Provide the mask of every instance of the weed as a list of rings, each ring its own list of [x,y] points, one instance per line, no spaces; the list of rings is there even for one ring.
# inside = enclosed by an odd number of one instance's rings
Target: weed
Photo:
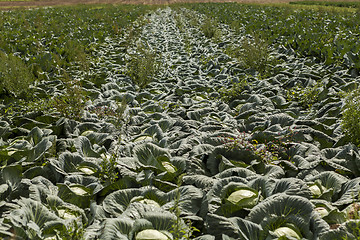
[[[191,40],[188,34],[186,32],[184,35],[184,44],[185,52],[189,55],[191,55],[192,51]]]
[[[200,232],[198,229],[193,226],[192,225],[191,221],[187,221],[184,225],[184,222],[180,216],[181,215],[181,211],[179,206],[180,202],[180,193],[179,189],[182,183],[182,177],[186,174],[183,174],[179,176],[178,175],[177,188],[176,194],[174,200],[174,205],[170,210],[175,214],[176,218],[173,223],[172,226],[172,230],[169,232],[173,234],[174,240],[186,239],[190,239],[192,236],[194,232]]]
[[[272,153],[273,157],[274,160],[285,159],[289,161],[291,160],[291,156],[289,152],[289,149],[292,143],[297,141],[293,141],[296,137],[297,132],[294,132],[295,126],[292,130],[290,127],[287,129],[288,133],[285,136],[277,138],[269,142],[265,141],[266,149],[268,151]]]
[[[290,160],[290,156],[288,153],[289,149],[289,145],[294,137],[295,133],[289,128],[289,134],[283,137],[277,138],[273,140],[268,142],[266,141],[261,144],[256,140],[250,140],[251,136],[244,132],[240,133],[235,137],[222,137],[222,143],[227,147],[229,151],[236,149],[243,149],[251,152],[258,157],[268,164],[280,159]]]
[[[82,88],[79,81],[75,80],[71,80],[66,74],[62,80],[65,86],[65,93],[52,99],[51,106],[54,108],[60,113],[60,115],[67,118],[79,120],[84,109],[85,105],[85,99]]]
[[[360,90],[358,89],[353,90],[355,91],[350,92],[346,98],[345,99],[345,103],[342,110],[342,119],[341,126],[343,131],[346,136],[350,141],[358,146],[360,145]]]
[[[177,12],[174,16],[174,18],[176,26],[179,30],[179,31],[183,33],[185,29],[185,25],[183,20],[180,14],[178,13]]]
[[[157,61],[157,57],[155,52],[148,48],[145,48],[144,44],[139,44],[136,49],[136,53],[131,55],[131,58],[127,67],[128,69],[127,73],[131,78],[136,85],[141,89],[145,88],[146,86],[154,80],[155,75],[158,71],[160,67],[160,63]]]
[[[348,229],[351,232],[352,236],[350,236],[347,234],[341,239],[346,240],[354,239],[354,237],[356,237],[355,239],[360,239],[360,224],[359,220],[360,218],[359,209],[360,211],[360,206],[358,202],[353,202],[355,203],[352,203],[346,213],[347,216],[346,217],[348,222],[346,224]],[[337,226],[334,226],[337,228],[342,225],[337,224]]]
[[[128,27],[126,32],[124,46],[125,47],[127,48],[134,44],[135,42],[139,37],[143,28],[143,26],[150,21],[142,17],[139,17],[136,21]]]
[[[193,27],[197,27],[198,26],[200,21],[197,15],[192,12],[193,11],[187,11],[186,9],[182,9],[182,13],[185,18],[187,23],[191,26]]]
[[[319,95],[323,86],[323,83],[319,82],[314,85],[314,86],[305,87],[296,86],[287,91],[286,96],[287,94],[287,100],[290,101],[295,101],[299,102],[301,106],[305,108],[310,109],[314,103],[318,102]]]
[[[115,149],[114,154],[109,155],[105,155],[105,153],[102,157],[102,161],[100,162],[101,172],[99,173],[99,177],[101,181],[105,183],[105,185],[109,185],[115,182],[118,178],[118,173],[116,170],[116,162],[118,158],[118,156]]]
[[[85,47],[82,46],[81,43],[73,40],[70,40],[65,43],[63,51],[63,55],[66,60],[67,63],[71,63],[75,62],[80,65],[79,66],[81,70],[88,71],[89,69],[90,64],[87,55],[85,51]]]
[[[23,116],[25,112],[26,113],[35,112],[46,112],[50,110],[51,108],[51,102],[50,102],[46,99],[39,99],[36,98],[32,99],[17,99],[14,101],[7,104],[0,108],[0,115],[10,117],[19,116]]]
[[[0,51],[0,93],[7,95],[15,95],[15,97],[19,97],[22,94],[26,94],[27,91],[30,85],[34,81],[34,77],[30,70],[20,58],[16,56],[10,54],[8,55]]]
[[[230,23],[231,30],[232,29],[234,30],[236,34],[240,34],[243,28],[243,26],[241,22],[234,20]]]
[[[117,128],[121,128],[123,122],[125,117],[124,114],[127,107],[127,104],[125,98],[124,98],[120,104],[119,103],[116,109],[106,106],[99,106],[88,110],[92,113],[95,113],[99,119],[107,120],[108,121],[114,124]]]
[[[190,55],[191,53],[191,40],[189,34],[186,30],[186,25],[184,21],[183,15],[179,13],[176,13],[175,17],[174,15],[175,23],[177,27],[181,33],[182,38],[183,36],[184,42],[184,47],[186,52]]]
[[[252,41],[249,39],[244,39],[242,42],[242,50],[243,50],[240,54],[240,59],[242,63],[246,66],[256,70],[261,73],[265,73],[267,65],[269,62],[269,53],[270,55],[268,43],[257,35],[254,35]]]
[[[221,32],[219,28],[218,29],[218,24],[216,20],[209,17],[206,17],[202,25],[201,26],[201,30],[206,37],[208,38],[219,39],[221,35]]]
[[[258,34],[253,34],[252,38],[249,36],[242,39],[241,43],[241,47],[235,48],[231,46],[226,49],[226,53],[235,58],[237,58],[241,66],[252,69],[258,71],[262,75],[267,74],[265,73],[269,70],[267,65],[271,63],[269,45],[266,40],[262,39]]]
[[[238,82],[232,82],[232,84],[230,88],[228,88],[222,87],[219,91],[221,98],[222,101],[226,102],[230,102],[234,100],[242,94],[242,93],[249,84],[248,83],[246,80],[247,79],[242,79]]]
[[[75,220],[68,225],[68,233],[65,233],[65,236],[62,236],[62,239],[66,239],[72,240],[79,239],[83,239],[83,237],[85,232],[84,227],[81,223],[77,223],[77,221]]]

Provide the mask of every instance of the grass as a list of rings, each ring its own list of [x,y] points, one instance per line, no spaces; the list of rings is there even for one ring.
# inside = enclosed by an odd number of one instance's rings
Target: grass
[[[319,101],[319,95],[321,91],[324,86],[321,82],[318,82],[313,86],[306,87],[296,86],[288,90],[287,91],[287,100],[290,101],[296,101],[305,109],[309,109],[313,106],[312,105]]]

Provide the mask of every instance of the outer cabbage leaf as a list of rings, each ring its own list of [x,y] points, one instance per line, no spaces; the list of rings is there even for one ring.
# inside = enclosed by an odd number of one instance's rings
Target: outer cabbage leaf
[[[16,203],[19,204],[20,208],[13,211],[6,217],[10,220],[11,224],[14,228],[15,232],[15,235],[19,235],[17,233],[18,230],[21,237],[25,232],[25,237],[36,238],[42,238],[44,232],[48,233],[52,232],[52,233],[56,234],[56,231],[67,231],[63,220],[57,216],[43,205],[36,201],[29,199],[25,199],[23,198]]]

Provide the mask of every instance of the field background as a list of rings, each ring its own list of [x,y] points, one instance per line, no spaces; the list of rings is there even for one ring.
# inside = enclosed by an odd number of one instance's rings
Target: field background
[[[243,3],[266,4],[287,4],[290,2],[302,1],[300,0],[60,0],[62,1],[54,0],[38,0],[34,1],[30,0],[0,0],[0,9],[19,8],[24,8],[44,6],[56,6],[67,5],[90,4],[165,4],[182,3],[187,2],[185,3],[204,2],[234,2]],[[353,0],[329,0],[332,2],[356,2]],[[321,1],[326,1],[324,0],[318,0]]]
[[[1,1],[4,10],[0,15],[0,239],[63,240],[144,240],[143,235],[157,234],[161,240],[258,240],[281,239],[338,240],[360,239],[360,2],[335,2],[284,1],[240,1],[232,3],[209,3],[180,0],[107,1],[81,0]]]

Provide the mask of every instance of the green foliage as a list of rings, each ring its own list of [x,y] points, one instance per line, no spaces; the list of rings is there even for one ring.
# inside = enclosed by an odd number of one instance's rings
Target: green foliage
[[[250,67],[248,68],[254,69],[261,73],[265,73],[266,69],[267,69],[267,65],[269,62],[269,47],[266,41],[262,39],[257,35],[256,36],[255,34],[253,39],[243,39],[242,43],[241,44],[241,50],[239,54],[239,61],[246,67]]]
[[[180,13],[176,13],[174,16],[174,18],[176,26],[179,30],[179,31],[183,33],[184,31],[185,33],[185,24],[183,20],[182,15]]]
[[[79,42],[74,40],[70,40],[65,43],[63,51],[63,54],[62,54],[65,59],[67,63],[71,63],[76,62],[79,66],[81,70],[83,70],[87,71],[89,68],[89,60],[86,52],[84,46]]]
[[[70,79],[67,75],[62,79],[65,86],[65,91],[62,95],[54,97],[51,102],[51,106],[59,112],[61,116],[71,119],[79,120],[84,109],[85,105],[85,97],[81,86],[79,81]]]
[[[118,105],[116,109],[106,106],[101,106],[94,108],[88,110],[92,113],[95,113],[99,119],[102,119],[108,121],[112,123],[120,130],[122,126],[125,119],[125,111],[127,107],[126,99],[124,97],[121,103],[116,104]]]
[[[293,2],[289,2],[289,4],[306,5],[313,5],[326,6],[343,7],[355,8],[360,7],[360,2],[342,1],[334,1],[336,2],[330,1],[297,1]]]
[[[34,82],[34,77],[24,62],[18,57],[11,54],[8,55],[0,51],[0,93],[11,94],[17,97],[23,93],[26,93],[28,89],[30,84]]]
[[[91,60],[98,55],[94,51],[94,46],[104,43],[106,38],[116,37],[125,28],[136,19],[150,9],[155,8],[151,6],[137,6],[135,11],[134,6],[130,5],[112,6],[100,5],[96,7],[82,6],[76,6],[56,8],[46,8],[33,9],[30,11],[10,11],[1,13],[0,22],[0,49],[8,53],[16,53],[33,72],[36,78],[47,80],[47,77],[53,77],[58,74],[58,70],[70,68],[76,65],[82,70],[88,70]],[[7,57],[21,67],[19,72],[24,72],[24,67],[16,60],[11,57]],[[23,76],[18,75],[27,79],[28,74],[22,73]],[[0,62],[4,61],[2,52]],[[4,64],[0,64],[0,69]]]
[[[346,225],[348,231],[352,233],[351,234],[350,237],[347,233],[345,237],[342,237],[342,240],[359,240],[360,238],[360,222],[357,220],[352,220],[346,223],[347,227]]]
[[[147,22],[148,24],[148,20],[147,20],[142,16],[140,17],[130,25],[127,28],[127,35],[125,36],[124,47],[128,47],[132,45],[136,42],[140,35],[143,27]]]
[[[56,235],[51,236],[47,236],[52,239],[71,240],[77,240],[84,239],[84,227],[80,221],[80,223],[78,222],[74,219],[74,220],[68,223],[67,226],[67,231],[55,231],[57,232]]]
[[[353,203],[347,208],[349,208],[347,212],[347,220],[349,220],[345,223],[347,228],[351,231],[352,236],[347,235],[341,239],[346,240],[354,239],[354,237],[356,237],[355,239],[360,239],[360,221],[359,223],[360,217],[359,213],[360,205],[356,202],[354,203]]]
[[[304,9],[299,9],[295,11],[289,11],[289,7],[270,7],[254,5],[245,5],[234,3],[224,4],[210,3],[208,4],[194,4],[187,7],[198,11],[210,17],[216,17],[217,21],[231,25],[239,32],[247,34],[260,33],[262,38],[267,40],[267,44],[275,47],[282,46],[293,49],[297,52],[298,56],[306,56],[314,57],[317,61],[329,64],[342,64],[347,53],[352,53],[358,57],[359,47],[357,34],[359,34],[358,21],[359,14],[348,13],[340,14],[338,12],[320,11],[311,11]],[[342,37],[338,35],[340,32]],[[355,68],[360,69],[356,65]]]
[[[131,55],[131,58],[128,64],[128,68],[127,73],[131,78],[136,85],[141,89],[145,88],[146,86],[154,80],[155,76],[158,71],[160,67],[160,63],[158,62],[156,53],[152,49],[146,48],[143,44],[139,44],[136,49],[136,53]]]
[[[191,239],[199,236],[197,227],[202,230],[200,239],[262,239],[312,238],[331,231],[328,225],[342,224],[340,229],[344,234],[360,236],[354,218],[358,218],[359,207],[345,219],[345,211],[339,211],[358,199],[359,190],[356,147],[339,143],[339,147],[325,146],[318,139],[322,137],[331,144],[344,135],[338,132],[338,106],[343,102],[333,94],[341,89],[356,88],[356,79],[340,67],[327,67],[317,58],[297,58],[304,53],[279,47],[279,57],[290,61],[282,65],[286,71],[269,79],[257,80],[268,73],[272,55],[268,55],[269,49],[292,39],[293,35],[277,34],[278,25],[298,27],[296,11],[270,26],[265,15],[269,10],[265,7],[258,12],[254,6],[223,5],[214,6],[248,10],[235,18],[225,10],[216,22],[227,22],[226,17],[232,18],[245,42],[233,42],[231,31],[229,40],[215,45],[180,16],[177,25],[184,32],[179,32],[169,9],[152,13],[144,18],[153,20],[145,27],[138,22],[129,36],[118,36],[127,20],[108,9],[109,15],[99,6],[86,8],[87,24],[78,24],[84,20],[71,9],[55,11],[59,18],[64,14],[71,24],[57,27],[54,20],[52,35],[38,35],[34,28],[25,42],[22,31],[0,35],[0,48],[7,52],[16,51],[15,55],[31,68],[41,80],[32,85],[33,97],[28,104],[25,100],[0,103],[0,133],[0,199],[2,203],[0,226],[0,237],[28,239],[132,239],[157,232],[170,239]],[[136,92],[132,83],[121,74],[125,67],[129,68],[127,73],[140,88],[145,88],[155,77],[159,57],[151,50],[164,43],[168,44],[164,50],[164,64],[169,63],[161,81],[142,91]],[[32,24],[43,31],[53,10],[45,10],[22,14],[21,23],[31,29]],[[238,65],[221,52],[224,46],[239,45]],[[285,87],[306,77],[310,85],[289,90],[291,105],[284,99]],[[155,34],[150,33],[152,48],[140,44],[136,49],[137,38],[146,39],[147,29],[153,29]],[[0,29],[13,25],[7,16],[21,16],[4,12]],[[86,99],[83,90],[88,94],[87,108],[92,118],[81,118]],[[321,79],[332,89],[329,95],[320,82],[314,87],[312,79]],[[299,125],[300,143],[292,141],[292,130]],[[131,20],[142,8],[133,7],[134,12],[120,12]],[[330,206],[320,218],[314,206]],[[319,101],[311,110],[323,109],[312,115],[302,110]],[[249,26],[265,34],[259,37],[245,29]],[[74,37],[70,42],[65,40],[65,32]],[[80,121],[59,120],[59,115]],[[215,24],[225,34],[227,26]],[[131,59],[126,67],[124,61],[132,51]],[[247,72],[257,72],[257,76],[248,78]],[[97,63],[89,63],[90,57],[99,58]],[[276,36],[267,35],[269,25]],[[57,80],[62,72],[68,72],[61,81]],[[210,101],[220,93],[221,101]],[[232,116],[235,105],[240,115]],[[240,78],[228,86],[228,79]],[[198,20],[202,15],[189,11]],[[237,137],[234,133],[238,127],[242,132]],[[247,81],[258,85],[250,89]],[[129,123],[127,114],[135,115]],[[326,106],[336,107],[325,112]],[[184,44],[190,53],[184,54]],[[263,22],[264,27],[260,26],[258,18]],[[350,82],[345,88],[339,85]],[[251,53],[265,47],[259,53]],[[304,73],[308,68],[312,75]],[[114,138],[122,139],[115,143]]]
[[[227,147],[229,151],[233,151],[235,149],[242,149],[250,152],[266,163],[270,163],[277,160],[290,160],[290,157],[288,153],[289,149],[288,144],[290,144],[295,138],[296,133],[291,129],[289,127],[288,131],[289,133],[284,136],[279,138],[275,138],[270,141],[262,140],[258,139],[257,141],[254,137],[243,132],[234,137],[226,136],[228,137],[222,137],[222,143]],[[253,138],[253,140],[250,139]]]
[[[178,184],[177,190],[174,201],[174,205],[171,210],[174,214],[175,214],[176,218],[173,224],[173,227],[171,232],[173,235],[175,239],[181,239],[181,237],[183,234],[183,227],[181,223],[182,221],[181,216],[180,218],[181,211],[179,207],[180,199],[180,194],[179,187],[180,187],[182,183],[182,179],[183,175],[182,175],[178,177],[178,181],[177,186]]]
[[[288,102],[289,101],[295,101],[299,102],[302,107],[306,109],[307,109],[311,108],[314,103],[318,102],[319,98],[319,94],[320,94],[323,87],[323,83],[319,82],[318,81],[315,85],[307,87],[296,86],[290,89],[286,92]]]
[[[221,32],[219,28],[218,29],[218,24],[216,20],[217,19],[209,18],[211,17],[206,17],[203,22],[200,28],[204,35],[208,38],[212,38],[216,40],[217,39],[221,36]]]
[[[245,68],[249,68],[258,71],[263,76],[269,69],[268,65],[272,62],[270,55],[269,45],[266,40],[262,39],[258,34],[253,34],[253,37],[246,37],[242,39],[240,47],[234,47],[230,45],[226,50],[226,53],[235,58],[237,58],[241,66]]]
[[[230,102],[234,100],[242,94],[242,93],[248,85],[248,82],[245,80],[247,79],[242,79],[238,82],[236,82],[232,81],[231,87],[229,88],[222,87],[219,91],[221,98],[222,101],[226,102]]]
[[[194,232],[200,232],[196,227],[192,226],[192,224],[190,220],[186,221],[185,225],[184,222],[182,218],[181,219],[180,201],[180,191],[179,189],[181,185],[183,180],[182,179],[185,174],[181,174],[183,175],[178,176],[178,179],[176,193],[174,200],[174,205],[170,210],[175,214],[176,218],[173,223],[172,226],[172,230],[169,232],[173,234],[174,240],[189,239],[192,237]]]
[[[109,185],[115,182],[119,178],[118,173],[116,169],[116,162],[118,158],[118,154],[114,153],[110,155],[104,155],[100,164],[101,170],[100,174],[99,172],[99,177],[101,181],[105,183],[105,185]]]
[[[353,90],[355,91],[350,92],[346,98],[345,99],[345,103],[342,110],[342,120],[341,124],[343,131],[349,140],[355,144],[358,145],[360,144],[360,90],[358,89]]]
[[[275,160],[278,160],[277,155],[273,154],[267,147],[267,145],[259,145],[257,140],[248,140],[246,134],[244,133],[234,137],[224,137],[223,140],[223,144],[227,147],[229,151],[233,151],[235,149],[239,149],[251,152],[254,155],[266,163],[269,163]]]
[[[22,116],[26,113],[39,112],[48,112],[51,108],[52,107],[51,102],[46,99],[31,98],[27,98],[25,99],[18,99],[15,101],[9,103],[4,107],[0,108],[0,115],[6,116],[9,117],[18,116]]]

